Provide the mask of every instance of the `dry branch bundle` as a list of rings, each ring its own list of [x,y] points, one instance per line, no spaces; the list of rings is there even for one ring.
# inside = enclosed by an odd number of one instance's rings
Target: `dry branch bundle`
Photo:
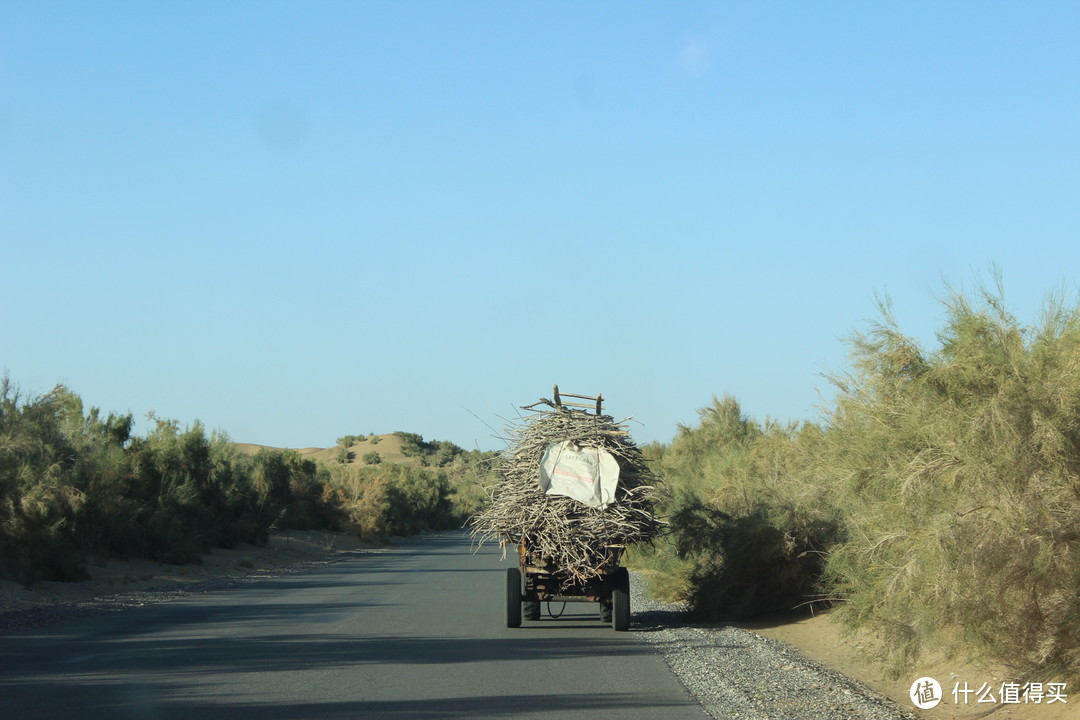
[[[611,416],[560,407],[551,410],[535,411],[508,429],[509,443],[496,464],[498,482],[487,489],[490,499],[485,509],[470,520],[474,536],[481,541],[493,540],[514,545],[524,542],[531,552],[578,581],[598,575],[607,558],[607,547],[652,540],[663,529],[663,523],[653,514],[658,479],[648,466],[640,450],[629,437],[624,425],[617,424]],[[601,448],[611,454],[619,464],[619,480],[613,502],[605,508],[593,507],[566,496],[545,494],[539,483],[539,467],[547,446],[569,440],[584,448]]]

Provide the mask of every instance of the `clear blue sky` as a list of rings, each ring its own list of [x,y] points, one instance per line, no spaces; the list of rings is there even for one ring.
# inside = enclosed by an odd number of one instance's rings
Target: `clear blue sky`
[[[332,445],[339,435],[404,430],[487,450],[515,407],[548,395],[553,382],[570,392],[605,393],[612,414],[637,417],[634,439],[667,441],[716,394],[732,393],[755,418],[814,419],[832,394],[820,373],[847,367],[846,337],[876,316],[875,294],[891,295],[902,329],[933,347],[945,283],[973,288],[996,262],[1017,317],[1033,322],[1049,290],[1076,297],[1080,281],[1080,4],[1072,2],[651,2],[63,2],[8,0],[0,5],[0,365],[26,393],[42,393],[61,381],[102,410],[157,415],[226,431],[236,441],[295,447]]]

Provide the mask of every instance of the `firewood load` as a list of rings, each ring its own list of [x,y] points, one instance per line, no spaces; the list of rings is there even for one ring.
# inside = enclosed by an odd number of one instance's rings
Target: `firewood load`
[[[554,402],[545,399],[521,409],[532,411],[507,430],[509,443],[495,465],[497,481],[487,489],[491,502],[470,521],[474,537],[483,541],[498,541],[501,546],[525,544],[531,554],[545,559],[550,567],[581,582],[600,574],[612,548],[654,539],[665,525],[653,513],[659,479],[649,468],[639,448],[631,440],[624,421],[616,423],[611,416],[601,414],[601,397],[560,395],[556,385]],[[596,414],[571,407],[564,397],[595,399]]]

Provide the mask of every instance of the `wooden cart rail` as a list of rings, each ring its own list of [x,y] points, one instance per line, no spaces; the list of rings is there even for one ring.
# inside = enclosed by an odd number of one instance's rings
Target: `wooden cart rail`
[[[553,394],[554,400],[550,400],[546,398],[542,398],[537,402],[526,406],[522,406],[522,409],[531,409],[539,405],[546,405],[560,410],[567,408],[578,408],[586,410],[594,410],[596,416],[602,415],[602,407],[603,399],[602,395],[591,396],[561,392],[556,384],[553,389]],[[566,397],[591,401],[589,404],[562,401]]]

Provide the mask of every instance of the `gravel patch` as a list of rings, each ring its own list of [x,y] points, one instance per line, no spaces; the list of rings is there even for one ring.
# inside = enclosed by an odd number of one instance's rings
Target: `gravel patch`
[[[761,636],[745,629],[721,625],[691,625],[682,620],[682,606],[655,601],[645,594],[643,578],[631,572],[631,605],[634,610],[632,627],[638,637],[652,644],[662,654],[670,668],[710,716],[720,720],[917,720],[917,716],[854,680],[808,658],[790,644]]]

